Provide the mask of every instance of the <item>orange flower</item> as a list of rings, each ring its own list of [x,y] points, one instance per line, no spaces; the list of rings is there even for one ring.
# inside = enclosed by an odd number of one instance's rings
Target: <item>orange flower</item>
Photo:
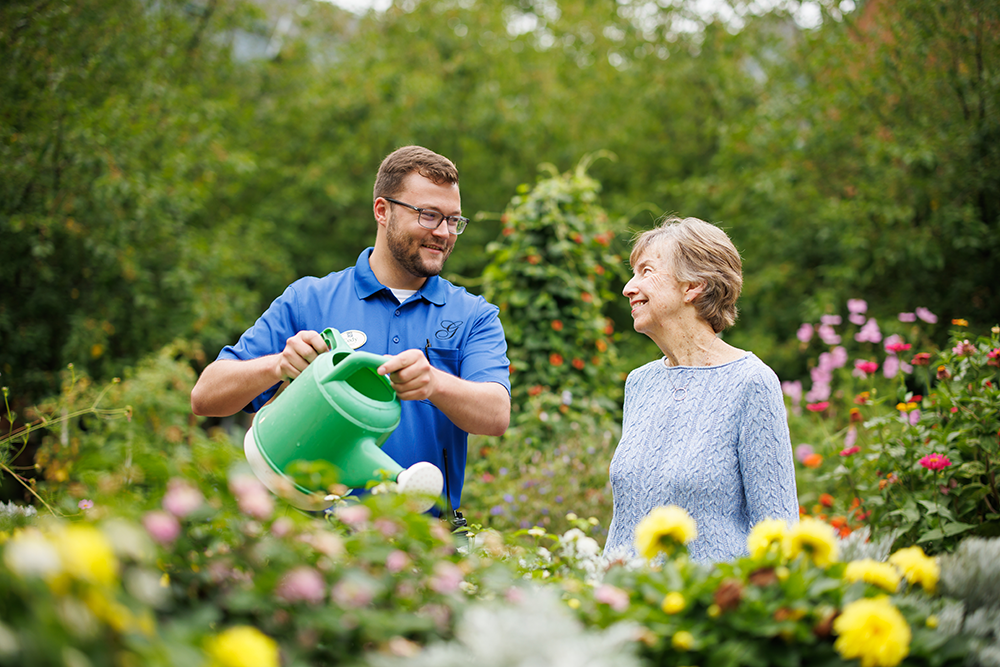
[[[597,265],[595,268],[595,272],[599,275],[604,275],[605,271],[604,267],[601,265]]]
[[[530,396],[536,396],[543,392],[543,387],[540,385],[536,385],[529,388],[528,392]]]
[[[846,517],[840,516],[833,516],[830,521],[830,525],[835,528],[838,529],[846,525],[847,521]]]
[[[849,526],[845,525],[840,527],[838,532],[840,537],[843,539],[848,537],[852,533],[852,529]]]
[[[590,293],[586,292],[585,292],[581,294],[581,300],[586,303],[589,303],[593,301],[593,297]]]
[[[869,392],[865,391],[860,393],[854,399],[854,403],[863,405],[867,403],[870,396]]]
[[[863,420],[863,416],[858,408],[851,408],[849,414],[850,422],[854,423],[859,422]]]
[[[541,258],[537,255],[532,254],[527,257],[527,261],[531,264],[533,265],[537,265],[541,260]]]
[[[834,503],[834,499],[833,496],[827,493],[820,494],[819,500],[820,504],[826,507],[832,507]]]
[[[564,326],[561,320],[556,319],[551,322],[551,326],[553,330],[558,332],[563,330]]]
[[[551,353],[549,359],[550,364],[554,366],[560,366],[564,363],[564,359],[560,354],[556,353]]]
[[[860,506],[861,502],[859,498],[855,497],[852,501],[851,506],[850,504],[850,509],[854,509]]]
[[[602,339],[598,339],[595,344],[597,348],[600,352],[605,352],[607,349],[607,343]]]
[[[572,362],[572,366],[578,370],[583,370],[585,363],[582,359],[578,358],[574,358]]]
[[[823,458],[820,454],[814,453],[805,457],[802,462],[804,466],[811,468],[815,468],[819,467],[822,463]]]
[[[966,319],[962,319],[958,318],[960,319],[954,319],[952,320],[952,324],[958,326],[966,327],[968,326],[968,322]]]

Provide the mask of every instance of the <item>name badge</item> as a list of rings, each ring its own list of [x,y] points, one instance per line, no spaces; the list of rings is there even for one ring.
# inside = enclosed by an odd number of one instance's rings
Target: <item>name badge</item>
[[[357,349],[364,345],[367,340],[367,337],[365,333],[359,330],[349,330],[341,333],[341,336],[346,343],[353,349]]]

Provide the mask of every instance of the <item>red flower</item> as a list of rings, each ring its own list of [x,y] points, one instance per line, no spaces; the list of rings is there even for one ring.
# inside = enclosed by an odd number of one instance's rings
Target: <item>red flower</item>
[[[834,503],[834,499],[833,496],[827,493],[820,494],[819,500],[820,504],[826,507],[832,507]]]
[[[583,370],[585,363],[582,359],[578,358],[574,358],[572,362],[572,366],[578,370]]]
[[[558,332],[563,330],[564,326],[561,320],[556,319],[551,322],[551,326],[553,330]]]
[[[821,412],[825,410],[829,407],[829,401],[824,401],[822,402],[807,404],[806,407],[809,411],[816,412]]]
[[[939,471],[953,464],[948,458],[940,454],[934,453],[920,459],[919,464],[930,470]]]
[[[930,364],[931,354],[923,352],[915,354],[910,363],[915,366],[926,366]]]
[[[531,396],[536,396],[543,392],[543,387],[540,385],[536,385],[529,388],[528,393]]]
[[[855,368],[863,373],[868,374],[872,374],[876,372],[878,368],[878,363],[874,361],[863,361],[859,360],[855,362]]]
[[[857,408],[851,408],[849,414],[849,420],[851,423],[855,423],[863,421],[863,417],[860,410]]]
[[[845,457],[850,456],[860,451],[860,446],[855,445],[848,448],[846,448],[839,453],[840,456]]]
[[[899,342],[891,343],[885,346],[885,349],[889,352],[895,353],[911,349],[911,344]]]
[[[564,363],[564,359],[560,354],[556,353],[551,353],[549,359],[550,364],[554,366],[560,366]]]
[[[869,392],[865,391],[857,395],[854,399],[854,403],[861,405],[866,404],[870,396]]]

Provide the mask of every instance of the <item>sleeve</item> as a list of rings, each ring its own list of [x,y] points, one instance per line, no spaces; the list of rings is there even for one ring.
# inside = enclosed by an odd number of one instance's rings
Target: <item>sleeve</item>
[[[298,330],[296,283],[293,283],[279,296],[257,320],[252,327],[245,331],[235,345],[223,347],[216,359],[249,360],[280,352],[284,349],[287,339],[295,335]],[[243,410],[250,413],[256,412],[273,396],[280,384],[279,382],[255,398]]]
[[[749,522],[751,526],[765,519],[784,519],[791,524],[798,520],[798,504],[794,465],[786,411],[777,376],[766,367],[763,372],[755,376],[748,382],[743,395],[744,417],[740,428],[739,459]]]
[[[509,375],[510,362],[506,355],[507,347],[503,328],[499,316],[499,308],[487,302],[483,299],[463,347],[461,369],[461,377],[472,382],[497,382],[506,388],[509,394],[511,389]]]

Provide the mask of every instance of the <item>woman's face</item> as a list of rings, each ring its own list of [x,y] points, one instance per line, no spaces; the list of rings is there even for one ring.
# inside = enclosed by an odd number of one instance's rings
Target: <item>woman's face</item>
[[[659,243],[648,248],[639,256],[633,267],[633,276],[623,289],[623,295],[629,299],[635,331],[649,335],[655,339],[655,334],[666,327],[671,321],[676,319],[685,302],[686,285],[678,282],[671,271],[671,249],[668,243]]]

